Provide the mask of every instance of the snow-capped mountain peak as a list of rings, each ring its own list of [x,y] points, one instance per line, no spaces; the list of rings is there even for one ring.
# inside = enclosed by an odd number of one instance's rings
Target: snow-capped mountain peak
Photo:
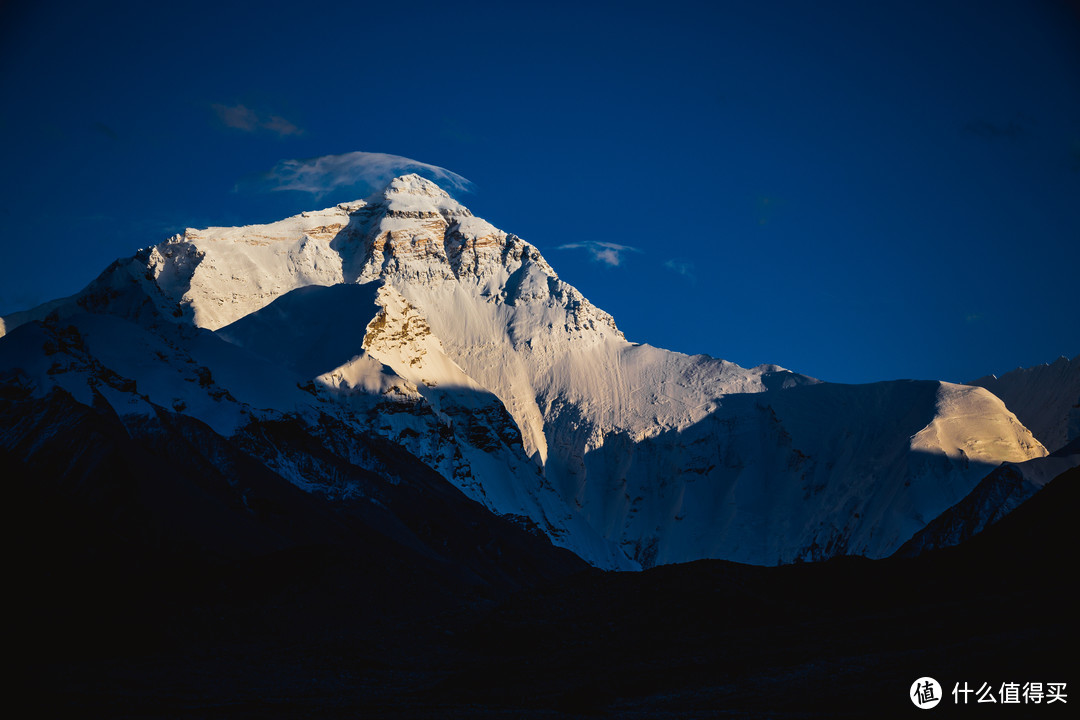
[[[244,433],[245,424],[283,416],[303,418],[321,438],[326,422],[345,429],[341,439],[324,439],[357,463],[365,455],[349,445],[351,433],[373,433],[399,446],[495,513],[521,518],[597,566],[624,568],[715,557],[767,564],[850,553],[884,556],[971,489],[995,463],[1039,457],[1046,451],[1001,403],[985,391],[933,383],[894,382],[862,386],[829,385],[769,364],[749,369],[703,355],[690,356],[627,341],[609,316],[560,279],[535,246],[476,217],[437,185],[417,175],[403,175],[373,197],[260,225],[193,229],[115,263],[78,295],[3,319],[8,333],[23,323],[50,317],[53,327],[8,343],[7,358],[42,385],[61,384],[78,397],[94,397],[78,384],[100,382],[86,372],[50,373],[48,358],[24,359],[56,345],[69,317],[88,348],[68,365],[87,368],[87,352],[145,393],[139,402],[183,409],[222,432]],[[307,490],[326,486],[313,465],[275,456],[266,461]],[[86,313],[114,316],[106,323],[89,321]]]
[[[455,200],[445,191],[434,183],[416,174],[409,174],[393,178],[381,194],[390,213],[427,212],[436,212],[445,216],[472,216],[471,212]]]

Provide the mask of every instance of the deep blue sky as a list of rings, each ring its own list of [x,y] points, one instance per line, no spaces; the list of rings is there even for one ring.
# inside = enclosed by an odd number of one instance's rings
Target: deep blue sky
[[[748,366],[768,361],[831,381],[855,382],[914,377],[960,381],[1080,353],[1076,284],[1080,265],[1080,13],[1065,1],[598,3],[341,3],[70,4],[14,1],[0,5],[0,134],[2,138],[0,314],[77,291],[109,263],[185,227],[263,222],[367,194],[362,184],[326,192],[276,191],[265,175],[284,161],[361,151],[396,154],[449,169],[473,181],[474,191],[457,196],[478,215],[538,246],[562,277],[615,317],[629,339],[685,352],[703,352]]]

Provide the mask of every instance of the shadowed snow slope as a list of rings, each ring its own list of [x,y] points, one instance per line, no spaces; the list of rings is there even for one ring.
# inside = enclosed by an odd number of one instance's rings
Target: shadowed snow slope
[[[266,225],[192,230],[114,264],[79,295],[4,318],[9,336],[0,341],[0,361],[42,392],[58,384],[86,402],[99,369],[53,374],[47,352],[66,331],[83,345],[63,348],[61,364],[95,363],[137,384],[139,395],[109,398],[135,412],[141,400],[190,414],[226,435],[270,418],[299,417],[314,431],[330,422],[370,432],[405,449],[488,509],[536,529],[602,568],[632,568],[711,557],[766,564],[847,554],[888,555],[938,514],[964,497],[993,466],[1045,456],[1046,450],[998,399],[982,388],[931,382],[892,382],[861,386],[829,385],[770,364],[748,369],[703,355],[690,356],[626,341],[612,318],[559,278],[534,246],[475,217],[436,185],[414,174],[397,178],[378,196]],[[327,487],[310,466],[271,466],[307,490]],[[112,316],[108,332],[92,316]]]
[[[962,501],[951,507],[918,532],[897,551],[897,556],[910,557],[938,548],[958,545],[1002,519],[1052,481],[1075,482],[1076,469],[1080,464],[1080,440],[1074,442],[1049,456],[1018,463],[1004,463],[989,474]],[[1070,472],[1074,480],[1065,479]]]

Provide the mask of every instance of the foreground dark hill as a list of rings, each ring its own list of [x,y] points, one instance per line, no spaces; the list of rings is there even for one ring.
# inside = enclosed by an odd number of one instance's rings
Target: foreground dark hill
[[[841,558],[822,563],[766,568],[711,561],[663,567],[635,575],[588,572],[558,585],[516,597],[476,627],[469,639],[487,661],[443,683],[439,689],[460,699],[486,697],[508,704],[544,700],[564,709],[620,717],[878,717],[919,713],[905,697],[911,682],[924,675],[935,677],[949,693],[956,682],[999,687],[1002,682],[1068,681],[1076,638],[1075,596],[1066,568],[1075,554],[1075,532],[1069,528],[1080,487],[1080,470],[1072,469],[1003,520],[960,546],[932,552],[914,560]]]
[[[118,417],[104,398],[87,407],[59,388],[44,398],[34,397],[16,381],[0,385],[0,458],[11,515],[8,525],[17,541],[10,564],[21,627],[31,641],[22,650],[35,661],[62,664],[74,658],[96,658],[210,647],[226,638],[274,637],[276,643],[332,634],[343,624],[356,633],[371,624],[404,623],[471,602],[490,602],[529,585],[586,567],[576,556],[483,509],[403,450],[376,437],[355,437],[382,474],[360,469],[318,442],[297,422],[260,423],[244,436],[227,440],[199,421],[155,406],[151,415]],[[304,492],[265,465],[269,453],[314,467],[351,489],[347,498]]]
[[[442,481],[412,467],[407,456],[382,455],[398,482],[371,475],[365,485],[378,502],[329,503],[276,477],[241,448],[186,418],[161,410],[143,429],[126,426],[106,409],[84,406],[58,392],[44,400],[25,397],[8,384],[2,404],[6,444],[1,458],[18,512],[15,581],[18,615],[32,642],[14,648],[28,663],[35,706],[81,717],[852,717],[917,715],[906,694],[913,680],[927,674],[941,681],[948,695],[938,714],[958,715],[948,694],[954,683],[1069,682],[1064,659],[1076,645],[1071,577],[1078,470],[1069,471],[993,526],[963,544],[910,559],[848,559],[768,568],[708,560],[633,573],[599,572],[504,521],[497,522]],[[288,426],[265,427],[265,438],[281,449],[298,441]],[[306,455],[330,463],[325,449],[305,447]],[[231,480],[214,471],[226,461],[236,470]],[[972,716],[996,715],[993,708],[971,706]]]

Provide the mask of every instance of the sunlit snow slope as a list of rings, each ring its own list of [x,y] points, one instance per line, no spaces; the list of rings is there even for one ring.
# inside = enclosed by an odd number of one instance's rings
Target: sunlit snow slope
[[[1080,355],[1071,359],[1062,356],[1052,363],[1026,368],[1018,368],[999,377],[991,375],[967,383],[986,388],[1002,399],[1006,404],[1050,451],[1055,451],[1080,437]]]

